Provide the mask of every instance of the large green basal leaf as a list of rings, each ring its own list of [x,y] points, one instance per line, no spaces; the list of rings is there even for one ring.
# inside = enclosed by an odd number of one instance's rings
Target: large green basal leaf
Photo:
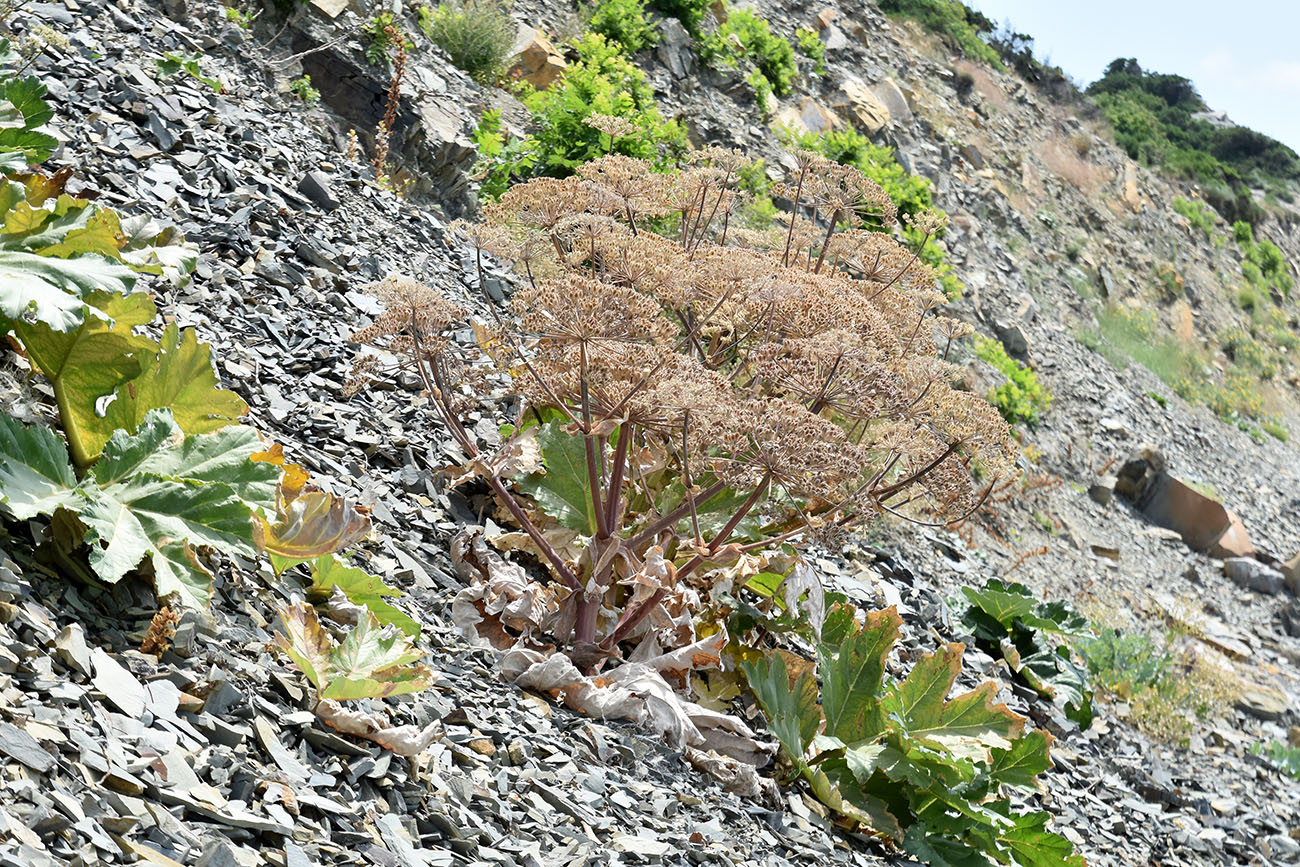
[[[312,585],[311,595],[314,601],[328,599],[335,587],[341,590],[352,603],[365,606],[381,624],[392,624],[413,639],[419,636],[421,627],[403,611],[387,601],[387,597],[401,597],[405,595],[400,589],[387,586],[382,578],[370,574],[359,568],[350,566],[328,554],[314,560],[311,565]]]
[[[115,432],[103,457],[92,469],[92,477],[102,488],[120,482],[134,475],[146,473],[182,481],[227,485],[251,508],[274,511],[280,468],[272,464],[250,459],[266,447],[255,430],[246,426],[231,425],[209,435],[185,437],[169,410],[152,410],[136,436],[128,436],[124,430]]]
[[[57,508],[77,501],[73,492],[77,483],[65,444],[60,436],[49,428],[37,425],[27,426],[6,414],[0,416],[0,500],[17,519],[26,520],[41,514],[52,514]]]
[[[54,111],[44,100],[48,88],[35,76],[27,76],[23,78],[12,78],[6,81],[0,89],[0,95],[11,104],[23,117],[23,129],[35,129],[49,122],[53,117]]]
[[[817,705],[817,689],[815,680],[808,671],[800,674],[792,687],[783,657],[776,653],[753,662],[742,662],[740,666],[768,721],[768,726],[778,739],[796,766],[804,766],[804,754],[820,723],[820,715]]]
[[[55,330],[65,331],[77,328],[88,314],[107,321],[112,317],[86,303],[85,296],[96,290],[125,295],[136,282],[136,274],[125,265],[99,256],[83,256],[70,259],[49,258],[22,251],[0,250],[0,317],[11,320],[29,317],[46,323]]]
[[[1049,754],[1050,736],[1043,731],[1035,730],[1013,741],[1009,749],[993,749],[988,774],[995,782],[1025,788],[1034,788],[1036,776],[1050,768],[1052,763]]]
[[[588,476],[584,438],[580,435],[566,433],[560,423],[550,422],[541,426],[537,436],[546,472],[532,474],[519,480],[517,485],[520,490],[535,500],[542,511],[566,528],[582,533],[595,534],[597,527]]]
[[[238,395],[220,388],[210,360],[210,346],[199,342],[193,328],[182,332],[175,323],[170,323],[165,330],[156,355],[150,359],[143,359],[141,374],[119,386],[102,419],[85,432],[87,450],[95,453],[116,429],[137,430],[150,410],[168,408],[180,428],[187,434],[207,433],[226,427],[248,412],[248,407]]]
[[[897,638],[902,621],[894,607],[881,611],[869,612],[862,630],[849,636],[836,648],[825,645],[818,646],[819,672],[822,679],[822,704],[826,722],[825,732],[848,743],[873,740],[884,728],[884,717],[881,701],[881,690],[886,658]]]

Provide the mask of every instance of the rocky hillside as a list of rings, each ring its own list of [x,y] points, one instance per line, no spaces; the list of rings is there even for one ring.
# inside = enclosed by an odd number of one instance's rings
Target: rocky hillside
[[[218,378],[250,407],[248,420],[329,494],[361,505],[375,527],[356,559],[406,595],[392,603],[424,627],[419,647],[432,688],[363,706],[419,745],[408,757],[320,723],[308,682],[274,646],[282,606],[305,595],[302,577],[238,553],[220,563],[209,607],[185,609],[165,650],[140,651],[159,604],[148,581],[67,580],[90,569],[53,559],[45,521],[5,519],[0,531],[0,865],[141,864],[210,867],[337,865],[914,863],[894,846],[841,822],[801,784],[772,792],[773,766],[741,773],[705,749],[664,743],[652,726],[588,717],[502,680],[497,652],[470,643],[453,624],[451,601],[471,579],[451,540],[483,520],[486,496],[447,489],[444,468],[462,458],[414,374],[351,397],[352,333],[382,312],[365,285],[403,271],[480,313],[475,250],[448,223],[481,216],[476,128],[486,110],[498,110],[508,135],[536,132],[528,100],[473,81],[419,30],[417,10],[333,0],[255,8],[198,0],[59,0],[27,4],[6,21],[16,45],[41,39],[28,69],[48,88],[57,146],[45,170],[73,169],[70,192],[179,228],[200,253],[188,284],[149,280],[160,314],[212,344]],[[892,150],[906,174],[925,178],[951,223],[940,244],[964,290],[947,311],[1000,345],[1052,395],[1035,426],[1018,425],[1023,481],[998,489],[987,509],[955,529],[886,522],[812,559],[827,586],[864,609],[898,606],[906,661],[949,641],[967,642],[960,684],[996,679],[999,699],[1055,737],[1051,765],[1015,802],[1044,811],[1090,865],[1300,862],[1300,781],[1259,752],[1300,739],[1300,461],[1288,434],[1300,435],[1295,303],[1248,264],[1253,245],[1269,239],[1287,263],[1300,262],[1296,206],[1275,199],[1245,239],[1199,200],[1195,187],[1134,163],[1086,98],[1055,99],[1014,74],[958,55],[936,35],[867,4],[764,3],[753,7],[782,39],[808,29],[826,52],[823,75],[800,55],[798,76],[764,108],[749,66],[713,58],[676,18],[651,19],[657,43],[632,53],[665,120],[676,122],[691,145],[735,147],[762,161],[767,182],[797,170],[789,135],[850,130]],[[1025,583],[1039,599],[1069,601],[1101,627],[1146,638],[1168,680],[1189,682],[1202,699],[1166,707],[1127,680],[1122,661],[1096,665],[1096,720],[1082,731],[975,643],[960,592],[994,578]],[[586,26],[576,7],[520,1],[514,77],[552,81],[577,61],[564,42]],[[56,395],[12,339],[0,365],[0,404],[26,423],[53,420]],[[392,66],[367,59],[368,23],[385,10],[411,40],[397,103],[389,104]],[[1007,378],[967,341],[956,352],[970,390],[987,393]],[[499,442],[498,420],[485,405],[468,417],[480,443]],[[489,260],[485,288],[497,299],[514,291],[510,270]],[[378,180],[370,160],[386,121],[391,160]],[[748,699],[727,700],[761,734],[763,717]]]

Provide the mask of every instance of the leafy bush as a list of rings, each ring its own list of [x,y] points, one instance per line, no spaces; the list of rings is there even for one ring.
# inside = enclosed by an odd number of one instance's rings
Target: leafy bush
[[[993,23],[984,16],[966,6],[958,0],[881,0],[880,7],[885,13],[915,19],[929,30],[945,38],[959,51],[968,58],[985,62],[999,69],[1004,68],[998,53],[979,34],[993,30]]]
[[[993,366],[1009,380],[993,390],[989,398],[1002,416],[1010,424],[1024,423],[1032,428],[1037,426],[1043,413],[1049,408],[1052,400],[1050,393],[1038,382],[1034,371],[1009,356],[1000,341],[981,337],[977,335],[975,339],[976,355]]]
[[[1087,634],[1088,621],[1064,602],[1036,603],[1028,586],[989,579],[980,590],[964,586],[961,590],[969,604],[962,616],[962,623],[974,634],[978,648],[992,656],[1004,659],[1015,676],[1043,696],[1059,705],[1066,716],[1084,729],[1089,727],[1093,716],[1092,693],[1086,674],[1075,664],[1068,646],[1054,637],[1075,637]]]
[[[491,84],[500,76],[509,58],[515,37],[516,27],[500,0],[447,0],[436,7],[418,6],[418,25],[428,38],[444,50],[452,63],[480,84]]]
[[[1171,298],[1183,297],[1185,293],[1185,280],[1172,263],[1163,263],[1156,268],[1156,276],[1165,295]]]
[[[658,33],[654,27],[646,18],[646,0],[599,0],[596,5],[588,10],[588,28],[593,32],[604,35],[607,39],[622,46],[624,52],[633,53],[657,43]]]
[[[1252,288],[1263,294],[1267,294],[1271,286],[1287,298],[1294,287],[1294,280],[1290,273],[1290,268],[1279,248],[1267,239],[1256,241],[1251,225],[1243,220],[1233,223],[1233,236],[1245,258],[1242,262],[1243,275]]]
[[[795,36],[801,52],[812,61],[812,73],[817,76],[824,76],[826,72],[826,49],[817,32],[808,28],[801,28],[796,30]]]
[[[400,46],[406,52],[410,48],[393,12],[382,12],[374,16],[363,25],[361,30],[367,37],[365,52],[368,61],[374,65],[385,65]]]
[[[1276,374],[1276,367],[1271,358],[1267,349],[1247,332],[1240,328],[1233,327],[1222,332],[1219,337],[1221,349],[1235,362],[1255,370],[1267,380]]]
[[[320,94],[318,90],[312,86],[310,75],[305,74],[289,82],[289,90],[302,101],[310,106],[320,101]]]
[[[749,9],[730,10],[726,21],[700,39],[699,48],[701,56],[706,62],[740,66],[746,62],[753,64],[754,68],[776,95],[783,96],[790,92],[797,77],[794,50],[789,41],[771,32],[769,22]]]
[[[815,670],[804,670],[795,677],[780,654],[740,665],[796,776],[805,779],[814,795],[841,816],[891,838],[910,855],[932,864],[979,864],[989,860],[1013,865],[1084,864],[1066,839],[1046,829],[1051,816],[1044,812],[1018,813],[1002,788],[1033,789],[1037,775],[1051,768],[1048,735],[1038,731],[1025,733],[1023,719],[992,700],[997,687],[990,681],[967,693],[947,698],[960,670],[963,645],[953,643],[919,659],[903,681],[887,676],[887,659],[903,623],[894,609],[867,614],[863,625],[842,617],[835,629],[822,625]]]
[[[933,208],[930,181],[922,176],[909,174],[896,160],[890,148],[875,144],[855,130],[847,128],[817,134],[787,130],[783,133],[791,145],[813,151],[839,163],[852,166],[885,189],[902,217],[915,217],[926,212],[943,213]],[[919,252],[921,260],[933,270],[947,298],[951,300],[961,296],[965,288],[947,261],[944,250],[911,225],[905,224],[902,232],[909,245]],[[934,238],[941,239],[944,233],[941,228]]]
[[[1187,219],[1193,228],[1199,229],[1207,240],[1211,238],[1215,226],[1216,218],[1214,212],[1201,201],[1191,201],[1181,197],[1175,197],[1172,204],[1173,210]]]
[[[578,59],[568,67],[559,80],[546,90],[525,92],[522,98],[539,128],[532,137],[508,142],[499,127],[499,115],[485,115],[476,137],[481,144],[479,174],[485,178],[484,193],[499,196],[512,182],[539,175],[566,177],[580,164],[610,152],[655,161],[660,165],[670,165],[686,148],[685,132],[674,122],[663,121],[644,73],[601,34],[587,34],[575,44]],[[613,137],[590,122],[594,116],[621,118],[631,126],[627,133]]]

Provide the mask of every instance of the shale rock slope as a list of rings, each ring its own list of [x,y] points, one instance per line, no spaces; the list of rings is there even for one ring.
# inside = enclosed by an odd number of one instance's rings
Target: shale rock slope
[[[0,558],[0,864],[28,867],[68,864],[242,865],[725,864],[902,863],[875,842],[840,833],[797,791],[775,806],[736,796],[634,727],[584,718],[500,683],[490,653],[469,647],[449,624],[447,601],[460,586],[446,549],[458,526],[477,521],[473,502],[448,497],[433,480],[452,453],[413,381],[351,400],[341,397],[352,352],[346,337],[378,311],[360,289],[391,271],[405,271],[471,306],[472,253],[447,230],[447,218],[474,212],[472,127],[482,108],[510,99],[477,86],[428,45],[416,45],[392,149],[412,187],[408,200],[377,187],[368,168],[348,155],[347,130],[356,129],[364,146],[383,110],[387,81],[363,59],[357,9],[321,1],[286,22],[270,14],[249,33],[229,22],[218,2],[69,0],[26,5],[17,27],[51,26],[72,40],[69,52],[42,55],[33,69],[50,88],[62,147],[49,166],[72,166],[107,204],[177,224],[203,253],[193,282],[179,291],[155,287],[163,312],[212,341],[222,380],[252,406],[251,420],[329,488],[370,505],[377,528],[367,564],[409,593],[401,602],[424,625],[436,687],[386,705],[395,722],[434,728],[433,746],[417,764],[319,727],[300,676],[269,647],[275,605],[302,593],[298,580],[246,562],[219,576],[211,612],[185,614],[172,649],[159,660],[135,651],[156,604],[134,584],[96,591]],[[1258,689],[1217,712],[1181,746],[1159,741],[1133,727],[1122,702],[1105,705],[1090,732],[1061,731],[1044,791],[1032,795],[1092,864],[1287,863],[1300,859],[1300,784],[1250,754],[1300,722],[1300,619],[1294,594],[1239,588],[1210,556],[1194,552],[1117,498],[1102,506],[1087,495],[1101,468],[1145,441],[1158,444],[1176,476],[1213,485],[1241,517],[1258,549],[1283,561],[1300,550],[1297,450],[1268,437],[1262,443],[1180,398],[1136,363],[1120,370],[1075,337],[1096,324],[1092,294],[1142,303],[1157,265],[1173,261],[1186,278],[1187,296],[1157,308],[1161,319],[1196,340],[1240,321],[1223,283],[1240,267],[1229,249],[1211,245],[1170,208],[1181,189],[1128,161],[1094,120],[1044,98],[1015,77],[976,66],[971,95],[957,96],[955,62],[931,37],[859,3],[838,7],[826,78],[805,81],[776,113],[813,119],[865,89],[886,109],[872,133],[936,186],[936,202],[954,217],[945,245],[969,292],[954,308],[987,334],[1016,332],[1056,402],[1030,440],[1040,455],[1031,472],[1059,479],[1001,507],[997,538],[977,528],[975,550],[953,533],[894,526],[818,561],[829,581],[864,604],[900,604],[909,651],[961,637],[945,603],[958,586],[1010,575],[1049,596],[1123,610],[1141,623],[1164,623],[1184,599],[1203,601],[1215,635],[1246,647],[1234,675]],[[708,69],[682,44],[676,65],[652,50],[640,58],[667,113],[680,117],[696,141],[741,146],[774,168],[788,160],[737,76]],[[50,402],[11,353],[0,368],[0,399],[9,413],[31,416]],[[152,69],[163,51],[203,51],[205,70],[225,83],[224,94],[186,77],[159,82]],[[963,679],[1002,677],[1001,698],[1023,714],[1033,710],[990,657],[968,652]],[[783,34],[812,24],[822,7],[760,4]],[[570,27],[574,10],[520,6],[515,13],[535,26]],[[1292,261],[1300,259],[1300,228],[1280,217],[1265,228]],[[323,93],[319,108],[303,108],[286,84],[305,70]],[[1286,420],[1300,422],[1283,376],[1274,396]],[[971,360],[975,387],[996,384],[992,370]],[[473,430],[490,443],[497,422],[483,415]],[[509,291],[508,276],[494,271],[490,291]],[[0,543],[31,546],[14,526]]]

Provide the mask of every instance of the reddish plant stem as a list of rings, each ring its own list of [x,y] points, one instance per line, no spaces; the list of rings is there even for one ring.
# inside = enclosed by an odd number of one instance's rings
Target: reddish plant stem
[[[622,504],[622,489],[630,444],[633,437],[633,426],[629,423],[620,427],[618,434],[618,441],[613,457],[606,499],[606,528],[612,533],[617,527]]]
[[[601,538],[607,538],[609,534],[606,526],[601,494],[601,479],[597,459],[595,437],[591,434],[592,422],[587,375],[587,364],[585,344],[580,344],[580,385],[581,393],[582,431],[590,492],[597,534]]]
[[[795,199],[792,205],[791,217],[784,251],[782,259],[782,266],[789,266],[789,259],[790,247],[792,243],[793,233],[798,212],[802,187],[808,167],[803,166],[800,170],[800,174],[797,182]]]
[[[687,494],[682,503],[666,514],[652,523],[625,543],[628,548],[637,552],[645,545],[651,542],[660,532],[673,526],[684,517],[698,504],[704,504],[723,491],[727,485],[720,481],[716,481],[697,495]]]
[[[706,558],[717,551],[765,492],[771,480],[771,473],[765,475],[755,489],[723,528],[708,545],[705,553],[698,554],[676,572],[677,581],[686,576],[704,562]],[[624,638],[661,602],[668,592],[662,588],[657,590],[639,606],[626,612],[614,629],[601,643],[601,647],[607,650],[614,648]]]

